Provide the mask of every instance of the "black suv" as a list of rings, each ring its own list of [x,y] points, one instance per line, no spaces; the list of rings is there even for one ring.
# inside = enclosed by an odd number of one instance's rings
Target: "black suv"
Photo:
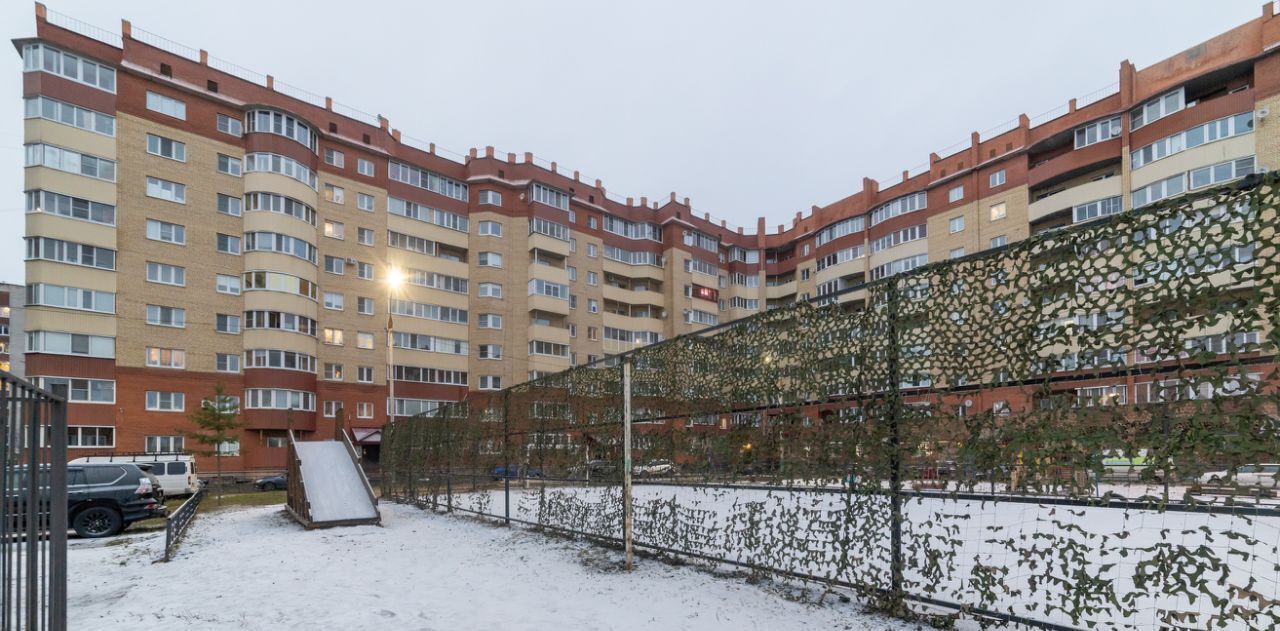
[[[88,538],[105,537],[115,535],[134,522],[152,517],[164,516],[166,512],[160,485],[155,476],[131,463],[69,464],[67,470],[68,522],[79,536]]]

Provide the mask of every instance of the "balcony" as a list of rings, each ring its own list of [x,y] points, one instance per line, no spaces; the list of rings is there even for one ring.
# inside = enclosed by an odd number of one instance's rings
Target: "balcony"
[[[794,295],[797,291],[797,284],[794,279],[782,284],[766,286],[765,295],[766,299],[772,300]]]
[[[1109,177],[1072,187],[1031,203],[1029,209],[1029,222],[1034,223],[1050,215],[1064,210],[1068,210],[1079,204],[1122,194],[1121,177]]]
[[[528,248],[531,250],[539,250],[565,257],[570,256],[570,243],[539,233],[531,233],[528,237]]]
[[[571,341],[569,329],[565,327],[545,324],[530,324],[527,331],[529,340],[538,340],[569,345]]]
[[[1121,160],[1123,149],[1120,136],[1079,149],[1073,150],[1032,166],[1028,175],[1028,185],[1033,188],[1054,181],[1062,180],[1084,172],[1106,162]]]
[[[603,297],[607,300],[639,305],[665,305],[665,299],[663,294],[657,291],[626,289],[612,285],[607,284],[603,285]]]
[[[532,294],[528,296],[528,309],[532,311],[538,311],[567,316],[571,313],[570,304],[568,300],[540,294]]]
[[[607,274],[615,274],[626,278],[637,279],[649,279],[661,282],[664,278],[664,270],[660,267],[649,265],[631,265],[610,259],[605,258],[602,262],[603,264],[603,271]]]

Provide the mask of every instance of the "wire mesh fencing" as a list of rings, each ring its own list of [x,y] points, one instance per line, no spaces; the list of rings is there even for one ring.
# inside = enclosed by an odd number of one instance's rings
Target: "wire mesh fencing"
[[[1280,466],[1275,360],[1280,264],[1276,178],[1251,176],[1238,184],[1167,200],[1065,229],[1043,232],[1006,248],[921,268],[820,299],[766,312],[462,402],[385,428],[383,496],[421,506],[470,513],[854,590],[874,608],[899,616],[972,617],[983,625],[1135,629],[1270,629],[1280,624],[1280,506],[1275,496]]]

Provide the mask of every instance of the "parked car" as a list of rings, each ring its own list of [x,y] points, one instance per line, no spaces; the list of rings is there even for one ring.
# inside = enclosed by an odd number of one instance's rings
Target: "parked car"
[[[531,468],[526,465],[507,465],[496,467],[492,472],[492,479],[496,480],[507,479],[532,478],[541,478],[542,474],[541,470],[536,468]]]
[[[166,515],[163,493],[156,477],[131,463],[106,463],[102,464],[69,464],[67,471],[68,522],[79,536],[89,538],[114,536],[136,521]]]
[[[182,453],[163,453],[161,454],[135,454],[87,456],[72,460],[70,464],[109,463],[128,463],[150,466],[150,472],[158,479],[161,488],[167,496],[182,496],[194,494],[199,488],[200,484],[193,455]]]
[[[632,471],[633,475],[644,477],[666,476],[675,475],[679,472],[678,468],[672,461],[664,459],[655,459],[642,464],[634,465]]]
[[[607,476],[616,474],[619,468],[612,461],[606,460],[593,460],[580,464],[574,465],[567,470],[570,477],[579,478],[597,476]]]
[[[285,474],[281,474],[257,479],[253,483],[256,488],[261,491],[272,491],[286,488],[287,478]]]
[[[1234,475],[1230,475],[1228,470],[1211,471],[1204,474],[1198,479],[1201,484],[1216,485],[1234,484],[1243,487],[1277,488],[1280,484],[1277,475],[1280,471],[1280,464],[1270,463],[1263,464],[1252,464],[1239,466],[1234,471]]]

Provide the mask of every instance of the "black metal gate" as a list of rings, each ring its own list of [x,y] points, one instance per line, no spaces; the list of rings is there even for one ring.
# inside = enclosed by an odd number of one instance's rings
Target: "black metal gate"
[[[0,370],[0,426],[4,440],[0,455],[4,501],[0,518],[0,583],[0,631],[21,630],[66,631],[67,530],[67,491],[66,482],[67,436],[65,399]]]

